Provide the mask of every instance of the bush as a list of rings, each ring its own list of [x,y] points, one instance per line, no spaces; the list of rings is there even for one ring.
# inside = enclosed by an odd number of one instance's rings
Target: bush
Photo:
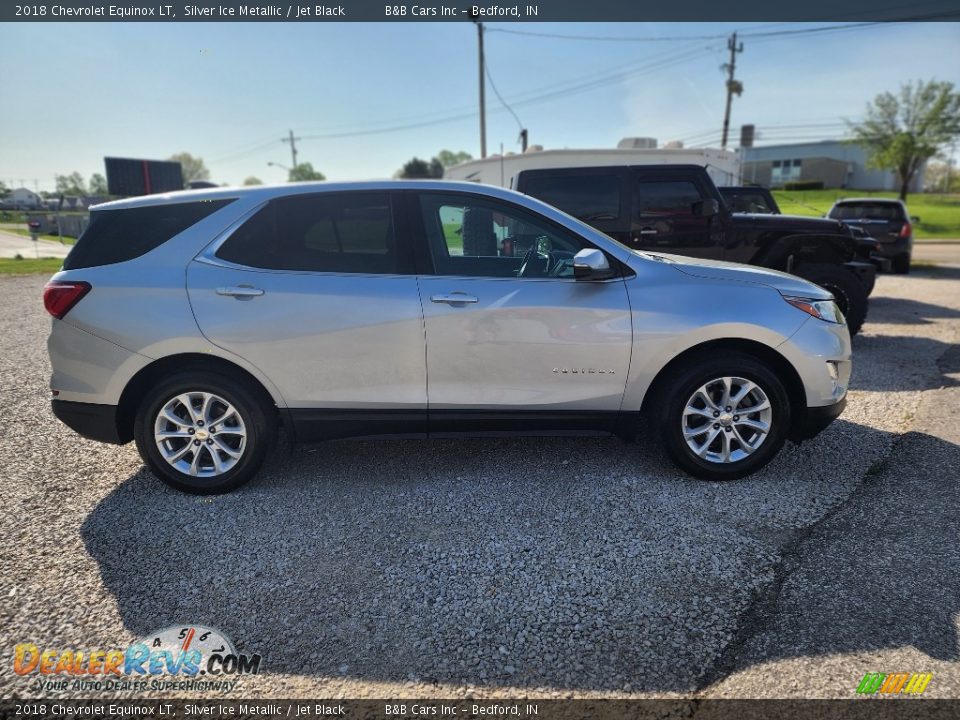
[[[784,190],[789,191],[816,190],[820,190],[824,189],[824,182],[819,180],[804,180],[800,181],[792,181],[784,183]]]

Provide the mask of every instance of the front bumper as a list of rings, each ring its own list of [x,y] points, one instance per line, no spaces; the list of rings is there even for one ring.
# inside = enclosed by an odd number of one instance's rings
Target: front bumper
[[[795,442],[799,442],[815,437],[840,416],[846,406],[846,395],[841,400],[831,405],[816,407],[808,407],[800,417],[794,418],[789,438]]]
[[[83,437],[97,441],[115,444],[123,444],[129,440],[121,438],[118,428],[117,419],[117,407],[113,405],[107,405],[59,400],[53,399],[52,404],[53,414],[65,424]]]

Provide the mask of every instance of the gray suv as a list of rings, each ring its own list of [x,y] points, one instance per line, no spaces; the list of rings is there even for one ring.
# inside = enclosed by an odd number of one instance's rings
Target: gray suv
[[[755,267],[633,250],[551,206],[508,190],[448,181],[389,181],[204,190],[122,200],[94,207],[89,227],[44,291],[44,304],[54,319],[48,345],[53,368],[51,383],[54,414],[83,436],[111,443],[135,442],[147,466],[175,488],[196,493],[223,493],[251,479],[263,463],[281,425],[297,441],[393,434],[416,436],[510,432],[520,434],[613,434],[632,439],[645,415],[677,465],[697,477],[725,481],[765,466],[787,439],[811,438],[842,412],[851,370],[851,346],[845,322],[828,292],[795,276]]]

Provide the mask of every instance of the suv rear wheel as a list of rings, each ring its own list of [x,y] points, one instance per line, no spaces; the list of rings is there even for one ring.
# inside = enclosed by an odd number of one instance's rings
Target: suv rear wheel
[[[784,386],[770,367],[749,354],[727,352],[705,359],[700,357],[670,373],[671,381],[655,396],[654,417],[667,453],[678,466],[697,477],[709,480],[732,480],[759,470],[777,454],[786,439],[791,417],[789,400]]]
[[[820,286],[832,293],[846,320],[851,336],[859,332],[866,318],[868,305],[868,294],[865,287],[855,274],[842,266],[817,263],[801,264],[796,270],[795,274]]]
[[[182,491],[198,494],[216,494],[230,491],[249,481],[258,471],[268,451],[273,435],[264,404],[238,380],[206,371],[179,373],[151,389],[141,403],[135,421],[135,440],[141,456],[150,469],[164,482]]]

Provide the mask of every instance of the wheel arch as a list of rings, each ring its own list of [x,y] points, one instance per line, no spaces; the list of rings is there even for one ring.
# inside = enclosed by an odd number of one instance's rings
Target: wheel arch
[[[644,394],[640,412],[641,417],[648,414],[652,400],[678,367],[698,357],[715,355],[721,352],[741,352],[755,357],[771,366],[784,385],[792,408],[806,409],[806,396],[803,383],[799,374],[789,360],[774,348],[758,341],[741,338],[725,338],[707,341],[690,347],[674,357],[657,373]]]
[[[116,419],[118,434],[122,442],[128,442],[134,438],[134,421],[140,404],[149,388],[156,382],[172,374],[189,370],[203,370],[216,372],[233,378],[241,382],[263,402],[266,408],[277,407],[276,401],[263,383],[249,371],[230,361],[214,355],[199,353],[183,353],[166,356],[156,360],[139,370],[129,381],[122,392],[118,403]],[[283,418],[282,413],[278,413],[278,418]]]

